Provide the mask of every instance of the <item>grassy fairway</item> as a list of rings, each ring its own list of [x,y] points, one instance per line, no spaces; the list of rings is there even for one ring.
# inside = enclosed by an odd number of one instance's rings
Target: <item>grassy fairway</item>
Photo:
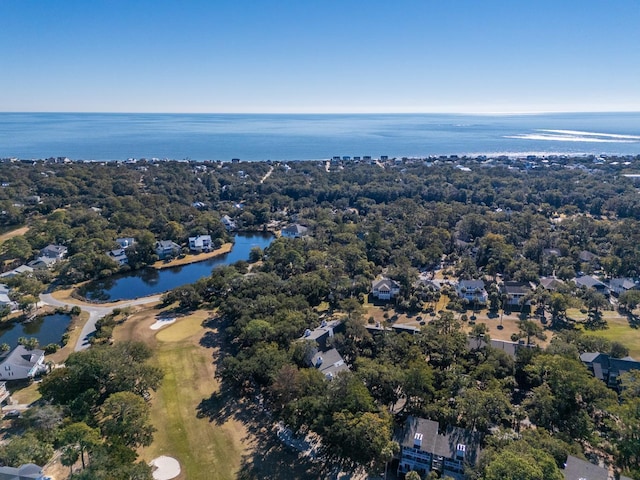
[[[623,317],[611,315],[605,315],[608,324],[608,328],[603,330],[587,331],[587,334],[603,337],[611,341],[617,341],[629,349],[629,355],[635,359],[640,359],[640,329],[631,327],[628,320]],[[612,312],[604,312],[607,313],[614,313]]]
[[[165,374],[162,385],[152,401],[152,422],[157,429],[152,446],[144,450],[143,457],[148,461],[160,455],[168,455],[178,459],[182,469],[180,479],[197,480],[235,480],[245,449],[241,441],[247,434],[240,422],[229,420],[222,424],[210,422],[208,418],[197,418],[197,408],[201,401],[210,397],[220,387],[214,379],[215,369],[212,360],[212,350],[199,346],[199,341],[204,332],[201,324],[207,312],[196,312],[159,331],[156,337],[157,343],[153,359]]]

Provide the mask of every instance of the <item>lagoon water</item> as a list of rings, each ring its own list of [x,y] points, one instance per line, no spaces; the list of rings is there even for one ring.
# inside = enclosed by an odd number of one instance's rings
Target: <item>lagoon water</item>
[[[232,264],[240,260],[248,260],[250,252],[253,247],[265,248],[272,242],[274,237],[269,234],[236,234],[234,246],[229,253],[207,260],[177,267],[172,267],[159,270],[149,268],[111,277],[90,283],[82,289],[81,294],[90,299],[103,302],[110,301],[128,300],[152,295],[165,292],[184,285],[195,282],[199,279],[210,275],[213,267]]]
[[[236,158],[249,161],[326,159],[335,156],[417,156],[463,154],[602,154],[633,155],[640,154],[640,113],[577,113],[522,115],[382,114],[343,115],[189,114],[14,113],[0,113],[0,157],[16,157],[26,159],[65,156],[75,160],[124,160],[128,158],[144,158],[208,160],[229,160]]]
[[[43,347],[51,343],[60,343],[70,321],[71,317],[66,314],[53,314],[39,317],[28,323],[3,323],[3,327],[0,331],[0,343],[6,343],[12,348],[17,346],[19,337],[25,337],[29,338],[33,337],[37,338],[41,347]]]

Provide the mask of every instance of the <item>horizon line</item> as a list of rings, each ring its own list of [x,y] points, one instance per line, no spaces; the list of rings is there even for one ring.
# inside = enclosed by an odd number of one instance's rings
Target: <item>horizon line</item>
[[[16,110],[6,111],[0,110],[0,114],[115,114],[168,115],[458,115],[481,116],[511,116],[528,115],[526,116],[561,114],[625,114],[640,113],[640,110],[560,110],[538,111],[456,111],[417,111],[413,112],[403,111],[339,112],[287,112],[283,111],[263,112],[220,112],[160,111],[106,111],[72,110],[64,111],[44,110],[40,111],[32,110],[20,111]]]

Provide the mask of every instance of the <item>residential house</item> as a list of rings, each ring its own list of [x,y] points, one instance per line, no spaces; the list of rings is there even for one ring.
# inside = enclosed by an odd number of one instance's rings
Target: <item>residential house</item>
[[[120,249],[116,249],[106,252],[106,253],[109,257],[120,265],[120,266],[128,264],[128,258],[126,254],[126,252],[124,248],[118,248]]]
[[[68,251],[67,247],[60,245],[49,244],[49,245],[40,251],[40,257],[53,258],[51,259],[61,260],[67,255]]]
[[[316,352],[311,359],[311,364],[323,374],[328,381],[334,379],[337,374],[341,372],[350,370],[348,365],[344,361],[341,355],[335,348],[332,348],[323,352]]]
[[[19,467],[14,467],[6,466],[0,467],[0,480],[45,480],[44,472],[42,468],[34,464],[31,463],[22,465]]]
[[[0,380],[21,380],[34,377],[39,373],[43,372],[47,369],[44,363],[44,357],[45,351],[37,349],[28,350],[24,345],[19,345],[9,352],[4,353],[0,357]]]
[[[612,278],[609,283],[609,289],[614,296],[618,296],[623,293],[630,290],[637,290],[639,285],[633,281],[635,280],[628,278]]]
[[[135,239],[130,237],[126,237],[128,238],[118,238],[116,239],[116,243],[123,249],[129,248],[135,244]]]
[[[344,326],[342,322],[338,320],[335,320],[327,322],[323,320],[320,326],[313,330],[307,329],[299,340],[310,340],[316,342],[321,350],[326,350],[328,347],[327,341],[339,330],[343,330]]]
[[[464,476],[464,469],[466,465],[475,465],[480,451],[480,434],[462,428],[452,427],[440,433],[438,423],[434,421],[410,416],[406,421],[403,429],[397,438],[401,448],[398,473],[403,475],[412,470],[424,476],[435,470],[440,476],[449,476],[457,480],[462,480]]]
[[[349,366],[344,361],[339,352],[328,344],[329,339],[333,337],[336,331],[345,327],[341,321],[335,320],[330,322],[322,321],[320,326],[313,330],[307,329],[299,340],[302,341],[313,341],[317,347],[313,349],[310,355],[306,360],[309,366],[317,368],[320,372],[324,374],[327,380],[332,380],[339,372],[349,370]]]
[[[227,231],[235,230],[237,227],[236,223],[232,220],[232,218],[227,215],[224,215],[221,219],[221,221]]]
[[[597,378],[605,382],[611,388],[617,389],[619,386],[619,379],[620,375],[631,370],[636,370],[640,371],[640,362],[637,361],[630,357],[619,359],[611,357],[607,354],[598,352],[585,352],[580,355],[580,359],[594,375]]]
[[[0,284],[0,306],[8,306],[12,310],[17,309],[17,304],[9,298],[9,294],[10,290],[6,284]]]
[[[573,279],[574,283],[579,287],[590,288],[604,295],[608,295],[609,291],[607,285],[592,276],[584,275],[585,276],[580,276]]]
[[[609,475],[609,468],[604,468],[573,456],[569,455],[565,464],[564,467],[563,473],[565,480],[609,480],[614,478]],[[620,480],[630,480],[628,477],[622,476],[621,475]]]
[[[33,268],[27,265],[22,265],[12,270],[0,274],[0,278],[9,278],[17,275],[24,274],[28,274],[33,272],[34,270]]]
[[[173,257],[179,254],[181,249],[181,246],[170,240],[162,240],[160,241],[156,241],[155,248],[156,253],[159,259],[164,260],[162,259]]]
[[[490,343],[491,347],[504,351],[508,355],[515,360],[518,351],[522,348],[536,348],[536,345],[530,344],[528,346],[524,340],[516,342],[502,340],[490,339]],[[468,348],[472,350],[483,349],[486,345],[486,340],[469,337],[467,343]]]
[[[59,259],[41,256],[34,260],[30,261],[27,265],[35,270],[42,270],[51,269]]]
[[[199,235],[195,237],[189,237],[189,249],[193,252],[207,252],[211,251],[213,247],[212,240],[210,235]]]
[[[578,255],[578,259],[582,262],[587,263],[591,263],[596,262],[598,257],[593,253],[589,251],[585,250],[582,250]]]
[[[372,293],[373,297],[382,300],[390,300],[400,294],[400,285],[395,281],[391,279],[384,277],[380,277],[372,282]]]
[[[481,280],[460,280],[456,286],[456,291],[459,297],[472,303],[486,304],[488,299],[488,294],[485,289],[485,283]]]
[[[2,403],[9,398],[11,393],[10,392],[6,387],[6,382],[0,382],[0,403]]]
[[[307,235],[308,228],[302,225],[296,223],[292,224],[281,230],[282,237],[287,238],[301,238]]]
[[[539,280],[541,286],[545,289],[549,291],[556,291],[564,285],[563,281],[555,277],[541,277]]]
[[[531,286],[526,283],[511,281],[505,281],[500,286],[501,293],[506,296],[506,305],[515,308],[519,309],[526,305],[530,306],[531,303],[530,299],[526,299],[528,295],[530,295],[532,291]]]

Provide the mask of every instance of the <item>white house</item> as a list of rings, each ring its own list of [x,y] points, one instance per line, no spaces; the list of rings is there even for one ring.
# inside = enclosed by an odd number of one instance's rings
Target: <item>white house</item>
[[[296,224],[292,224],[281,230],[282,237],[287,238],[301,238],[305,236],[308,232],[308,228],[299,224],[295,223]]]
[[[135,244],[135,239],[130,237],[126,237],[128,238],[118,238],[116,239],[116,243],[123,249],[129,248]]]
[[[196,252],[208,252],[212,250],[212,241],[210,235],[199,235],[195,237],[189,237],[189,250]]]
[[[456,287],[456,291],[459,297],[470,302],[476,302],[480,304],[486,304],[488,297],[483,280],[460,280]]]
[[[235,230],[237,227],[236,223],[227,215],[224,215],[221,219],[221,221],[227,231]]]
[[[44,362],[45,351],[37,349],[29,350],[22,345],[18,345],[15,349],[0,356],[0,380],[4,381],[9,380],[21,380],[33,377],[39,373],[44,372],[46,369]]]
[[[372,282],[372,295],[376,298],[383,300],[389,300],[399,295],[400,291],[400,285],[395,281],[386,277],[382,277],[377,279]]]

